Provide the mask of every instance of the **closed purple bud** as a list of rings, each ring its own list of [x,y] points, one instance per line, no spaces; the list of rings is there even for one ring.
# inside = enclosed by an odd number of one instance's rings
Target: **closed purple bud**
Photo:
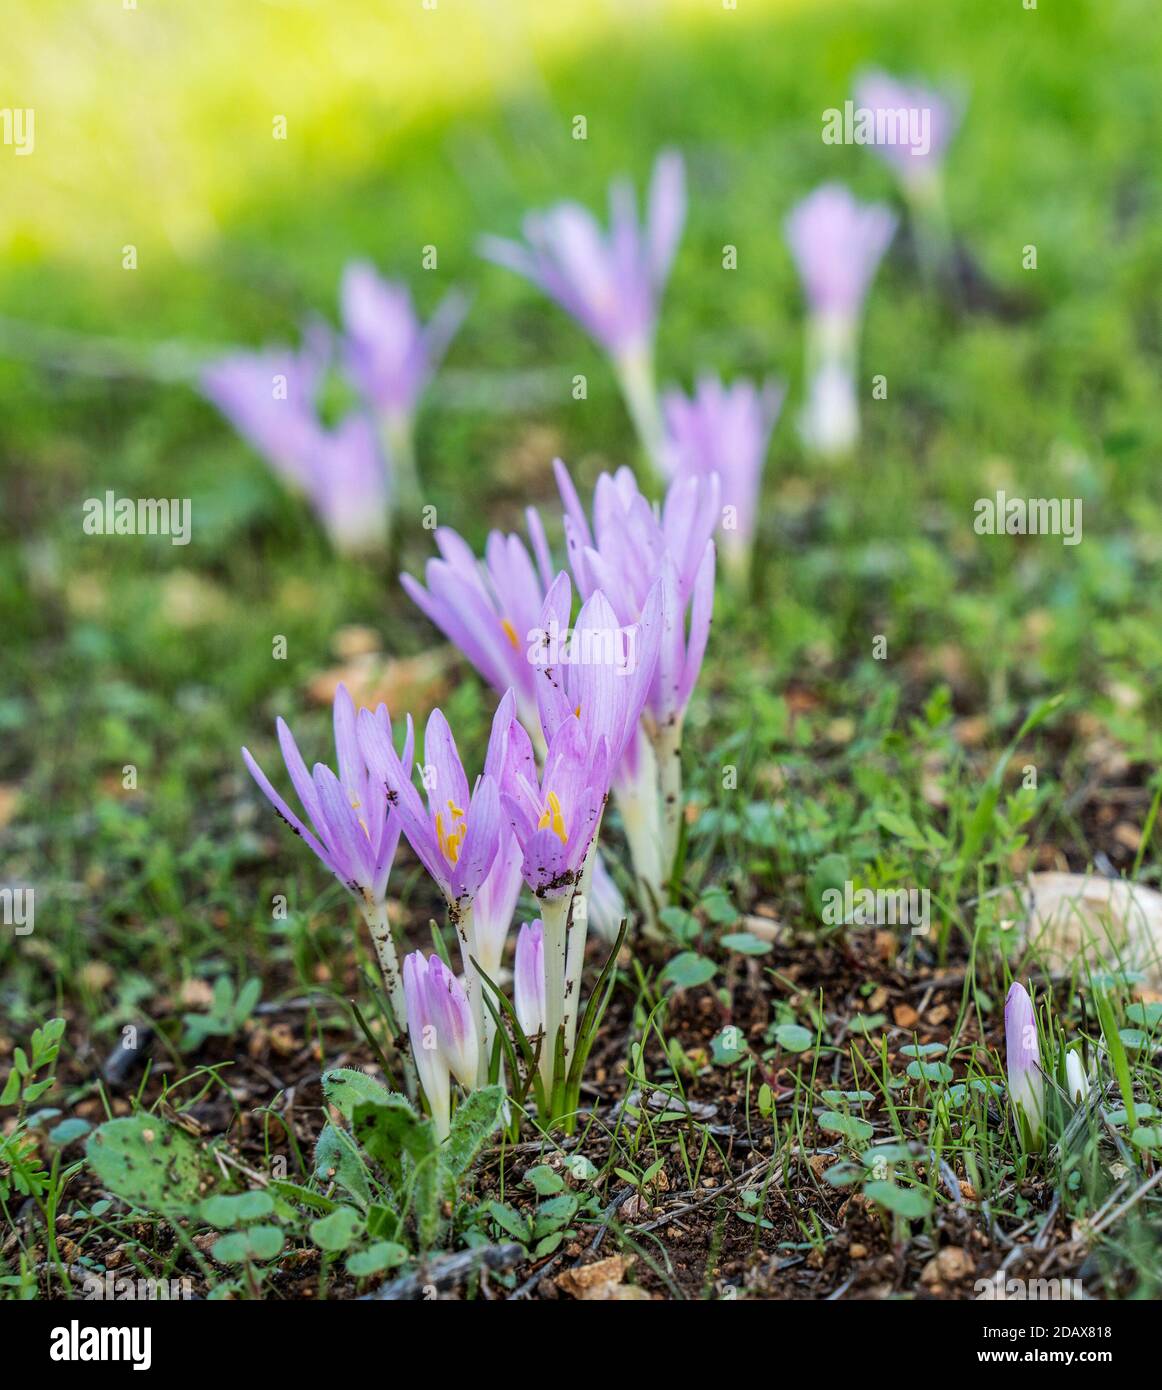
[[[1006,1055],[1009,1096],[1014,1109],[1018,1130],[1022,1130],[1022,1115],[1032,1149],[1039,1149],[1044,1108],[1044,1086],[1035,1014],[1030,996],[1020,983],[1014,982],[1007,996],[1005,1010]]]
[[[450,1131],[450,1087],[448,1062],[439,1045],[439,1026],[432,1014],[428,987],[429,963],[419,951],[410,954],[404,959],[403,974],[409,1033],[414,1061],[424,1093],[427,1098],[437,1136],[441,1141]]]
[[[467,1091],[475,1086],[479,1056],[479,1045],[467,995],[462,985],[437,956],[429,960],[426,981],[427,1004],[431,1020],[435,1025],[439,1050],[448,1068]]]
[[[541,920],[522,925],[517,940],[514,973],[514,1001],[517,1018],[527,1038],[533,1038],[543,1030],[545,1007],[545,977],[543,951],[543,928]]]

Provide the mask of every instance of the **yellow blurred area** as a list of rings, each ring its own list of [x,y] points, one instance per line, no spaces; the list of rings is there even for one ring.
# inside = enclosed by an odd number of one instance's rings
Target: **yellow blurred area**
[[[601,42],[646,41],[653,25],[743,24],[758,14],[793,7],[788,0],[739,0],[735,10],[718,0],[270,0],[7,0],[3,22],[0,103],[35,111],[35,147],[27,158],[0,146],[0,254],[17,261],[108,262],[111,246],[150,244],[180,258],[194,253],[214,238],[240,204],[279,184],[309,188],[313,177],[341,178],[392,147],[418,122],[537,82],[540,70],[571,50]],[[284,117],[286,139],[275,138]]]

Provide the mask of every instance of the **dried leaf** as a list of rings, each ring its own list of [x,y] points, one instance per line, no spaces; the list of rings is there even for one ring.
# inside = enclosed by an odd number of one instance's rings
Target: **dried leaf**
[[[332,704],[337,686],[343,682],[357,705],[373,709],[383,702],[394,717],[409,711],[418,721],[445,696],[449,688],[448,674],[454,655],[452,647],[439,647],[420,653],[413,657],[387,660],[375,653],[359,655],[341,665],[319,673],[308,684],[308,695],[313,701],[325,705]]]
[[[580,1268],[568,1270],[557,1276],[554,1282],[560,1290],[579,1300],[586,1301],[618,1301],[651,1299],[649,1292],[637,1285],[625,1285],[622,1280],[633,1262],[619,1255],[615,1255]]]

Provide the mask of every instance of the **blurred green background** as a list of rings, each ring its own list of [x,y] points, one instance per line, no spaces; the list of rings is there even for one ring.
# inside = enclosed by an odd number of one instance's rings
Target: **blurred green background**
[[[473,292],[472,310],[422,411],[418,449],[427,499],[475,544],[535,501],[555,525],[550,458],[560,452],[583,480],[635,456],[629,425],[608,370],[577,328],[522,281],[475,257],[478,233],[515,234],[523,211],[568,195],[602,210],[610,176],[629,171],[641,188],[658,148],[673,144],[687,157],[691,215],[663,308],[660,378],[688,386],[699,369],[786,377],[792,390],[768,462],[754,594],[722,597],[691,734],[694,789],[711,799],[720,762],[740,761],[756,805],[771,795],[771,760],[795,762],[820,809],[787,858],[769,830],[749,842],[742,866],[758,892],[772,892],[855,822],[843,763],[823,757],[937,700],[948,716],[983,717],[997,739],[1029,698],[1065,689],[1090,735],[1109,734],[1131,763],[1152,767],[1159,753],[1162,382],[1161,86],[1162,11],[1139,0],[1044,0],[1031,12],[1018,0],[649,4],[379,0],[138,0],[21,0],[6,9],[0,70],[5,101],[37,110],[33,157],[0,146],[0,880],[37,884],[39,926],[30,938],[0,935],[1,1001],[14,1017],[38,1012],[64,984],[95,1017],[115,1017],[134,971],[105,981],[92,960],[123,961],[155,982],[247,963],[265,942],[301,954],[320,890],[334,917],[338,890],[258,813],[236,752],[243,741],[270,760],[274,714],[290,717],[313,759],[327,755],[326,712],[306,696],[345,624],[373,628],[389,658],[425,651],[437,638],[401,594],[394,572],[334,559],[311,518],[188,384],[200,360],[231,345],[293,340],[312,313],[334,319],[341,267],[357,255],[410,282],[425,314],[453,284]],[[842,178],[863,198],[898,200],[889,171],[866,149],[823,145],[820,114],[851,95],[853,75],[870,64],[958,91],[966,112],[946,165],[951,222],[961,244],[1013,311],[971,310],[927,291],[901,234],[870,291],[862,372],[887,375],[889,399],[864,402],[861,452],[848,467],[820,470],[798,444],[803,305],[781,229],[789,207],[823,179]],[[973,501],[1001,486],[1012,495],[1083,497],[1084,543],[974,536]],[[104,492],[193,499],[193,544],[82,536],[82,502]],[[444,706],[471,746],[493,705],[467,667],[452,666]],[[269,922],[269,894],[300,884],[297,926]],[[430,535],[415,525],[398,561],[415,572],[430,551]],[[1087,776],[1083,751],[1061,748],[1060,781]],[[288,660],[271,660],[272,635],[288,636]],[[576,372],[589,377],[589,400],[570,398]],[[878,633],[888,636],[889,662],[870,659]],[[421,270],[423,246],[438,247],[438,270]],[[738,269],[722,269],[723,245],[738,247]],[[1022,270],[1022,247],[1032,243],[1039,268]],[[587,117],[588,140],[571,138],[576,114]]]

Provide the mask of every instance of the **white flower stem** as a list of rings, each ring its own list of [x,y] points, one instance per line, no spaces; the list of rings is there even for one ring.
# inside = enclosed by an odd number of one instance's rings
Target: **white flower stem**
[[[554,1076],[554,1066],[557,1036],[564,1020],[564,996],[566,969],[568,923],[572,894],[568,892],[559,897],[543,899],[540,904],[543,929],[543,965],[545,976],[545,1002],[544,1037],[542,1041],[539,1067],[547,1098],[552,1096]]]
[[[926,169],[924,174],[905,181],[904,192],[910,210],[917,254],[922,273],[930,286],[938,285],[943,276],[954,269],[954,245],[948,215],[942,175],[938,169]]]
[[[631,418],[642,446],[659,480],[667,476],[666,458],[667,438],[656,386],[652,346],[644,345],[624,353],[615,360],[616,375]]]
[[[637,750],[638,768],[633,780],[623,780],[614,786],[614,796],[622,821],[628,844],[640,902],[649,934],[655,930],[658,907],[665,901],[665,890],[662,851],[662,830],[659,814],[658,768],[652,745],[646,738],[639,738]]]
[[[597,848],[598,825],[584,862],[579,885],[573,896],[569,918],[563,1001],[563,1019],[565,1034],[565,1059],[566,1075],[574,1049],[580,1009],[580,995],[589,913],[589,897]]]
[[[380,435],[390,471],[392,503],[397,512],[410,513],[420,504],[420,486],[415,452],[413,423],[410,416],[396,412],[385,412],[381,418]],[[409,516],[410,521],[417,519]]]
[[[462,910],[456,922],[456,928],[460,942],[461,959],[467,994],[479,1048],[477,1083],[480,1087],[487,1084],[488,1060],[495,1031],[490,1013],[483,1006],[483,985],[478,971],[473,963],[473,958],[480,960],[475,928],[473,904],[469,903]]]
[[[386,901],[361,904],[362,913],[369,929],[397,1027],[402,1030],[407,1026],[406,1004],[398,958],[388,918]]]
[[[662,875],[667,882],[673,869],[678,847],[681,821],[683,813],[681,751],[684,713],[678,713],[657,731],[654,740],[654,749],[657,760],[661,807],[662,833]]]
[[[859,411],[856,387],[858,322],[854,317],[841,314],[815,313],[808,319],[805,376],[808,394],[802,419],[804,440],[817,456],[831,460],[847,457],[856,446],[859,436]]]

